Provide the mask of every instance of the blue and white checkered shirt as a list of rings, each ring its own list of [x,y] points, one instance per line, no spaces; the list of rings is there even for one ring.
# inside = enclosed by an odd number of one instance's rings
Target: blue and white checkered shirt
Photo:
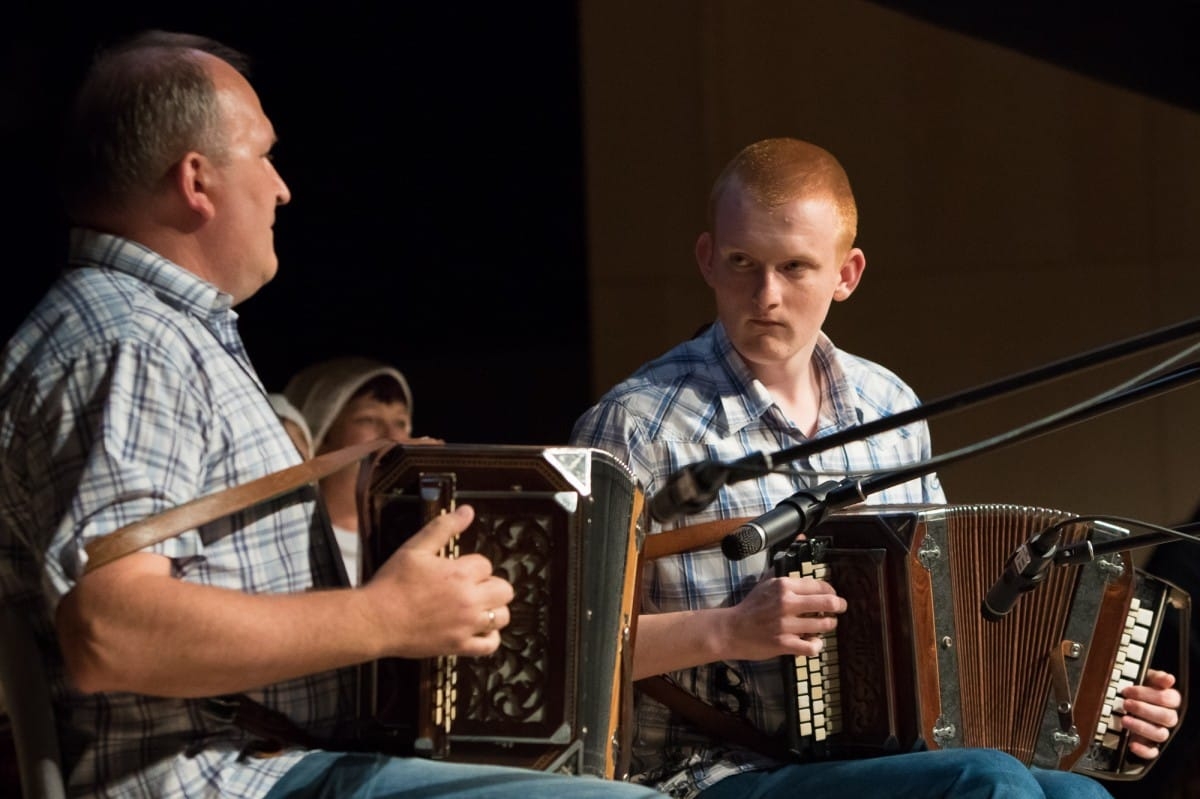
[[[5,347],[0,369],[0,600],[24,607],[33,624],[50,683],[71,794],[80,796],[163,797],[261,797],[303,753],[292,752],[271,759],[238,759],[246,734],[204,715],[202,700],[169,699],[122,693],[81,695],[68,687],[52,620],[59,602],[81,576],[87,543],[124,525],[195,498],[297,464],[298,454],[275,416],[238,335],[230,296],[134,242],[77,228],[72,234],[69,267]],[[248,512],[239,513],[152,547],[169,558],[179,579],[257,593],[289,593],[338,584],[339,578],[323,515],[316,511],[313,491],[307,489]],[[343,670],[277,684],[250,695],[316,733],[326,732],[352,699],[352,672]]]
[[[708,459],[729,463],[751,453],[773,453],[808,440],[786,417],[735,350],[720,323],[647,364],[611,390],[576,422],[571,443],[604,449],[628,463],[650,497],[681,467]],[[755,517],[815,480],[794,470],[823,471],[822,480],[916,463],[930,457],[931,445],[926,424],[918,423],[814,455],[791,466],[790,471],[724,486],[710,507],[677,521],[679,527],[722,518]],[[633,757],[638,781],[651,783],[674,797],[690,797],[730,774],[773,765],[762,756],[715,741],[670,715],[666,706],[639,696]],[[650,561],[643,575],[642,612],[670,612],[725,606],[740,602],[760,578],[771,574],[767,552],[730,562],[717,548]],[[825,389],[817,437],[906,410],[918,404],[915,394],[897,376],[876,364],[838,350],[823,334],[813,355]],[[670,674],[681,687],[709,704],[738,713],[769,734],[781,731],[784,720],[784,682],[779,659],[756,662],[722,662]],[[945,502],[935,474],[870,495],[872,503]]]

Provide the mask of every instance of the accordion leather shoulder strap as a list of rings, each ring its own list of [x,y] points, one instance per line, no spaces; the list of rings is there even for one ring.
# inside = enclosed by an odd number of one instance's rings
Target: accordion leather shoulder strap
[[[661,675],[637,680],[634,685],[643,694],[659,702],[669,708],[681,718],[691,723],[717,740],[723,740],[780,760],[788,759],[788,753],[782,740],[776,740],[765,734],[743,719],[713,706],[681,688]]]
[[[677,715],[718,740],[723,740],[777,759],[786,759],[787,753],[781,741],[768,736],[743,719],[714,707],[681,688],[661,674],[639,680],[634,683],[639,692],[671,709]],[[745,518],[722,519],[661,532],[647,537],[643,544],[642,560],[651,560],[711,546],[722,540],[725,536],[751,519]]]
[[[236,486],[212,493],[122,527],[89,543],[85,548],[87,554],[86,573],[119,558],[244,509],[284,495],[302,486],[319,480],[394,442],[388,439],[378,439],[337,450]]]

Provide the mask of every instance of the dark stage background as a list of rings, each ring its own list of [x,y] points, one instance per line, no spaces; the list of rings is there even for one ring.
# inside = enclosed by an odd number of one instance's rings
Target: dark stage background
[[[97,45],[148,26],[208,34],[246,52],[253,60],[252,79],[279,135],[276,162],[294,197],[276,218],[279,276],[240,308],[242,336],[268,389],[279,390],[292,372],[318,358],[355,353],[381,358],[406,372],[415,393],[416,431],[460,442],[558,443],[589,402],[578,48],[575,5],[570,2],[521,4],[276,4],[178,3],[41,4],[37,13],[8,10],[3,32],[2,122],[8,269],[0,299],[0,336],[8,337],[60,268],[67,233],[53,185],[55,146],[63,107]]]
[[[282,268],[274,282],[240,307],[243,337],[269,390],[278,390],[293,371],[316,359],[355,352],[392,362],[408,375],[416,396],[416,431],[460,442],[553,443],[564,440],[575,417],[591,402],[578,16],[575,0],[532,2],[272,4],[246,1],[186,4],[138,2],[12,4],[0,17],[0,151],[3,162],[7,272],[0,295],[0,335],[6,339],[60,267],[66,233],[53,186],[54,151],[62,108],[96,46],[147,26],[206,33],[247,52],[255,61],[254,81],[280,136],[276,160],[293,193],[292,203],[279,212],[275,238]],[[880,4],[1187,107],[1200,107],[1199,52],[1194,46],[1200,2],[1182,1],[1100,10],[1081,4],[1048,4],[1027,0],[965,4],[907,0],[880,0]]]

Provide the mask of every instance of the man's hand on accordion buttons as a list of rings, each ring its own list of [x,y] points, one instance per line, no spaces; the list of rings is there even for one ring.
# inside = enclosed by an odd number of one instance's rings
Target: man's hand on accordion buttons
[[[725,633],[729,659],[762,660],[781,655],[814,656],[822,650],[823,636],[836,628],[836,615],[846,611],[846,601],[837,594],[828,582],[811,578],[776,577],[763,580],[735,607]]]
[[[1120,725],[1130,733],[1129,747],[1132,753],[1145,759],[1157,758],[1161,751],[1160,745],[1168,739],[1170,732],[1179,722],[1178,710],[1182,703],[1181,695],[1175,688],[1175,675],[1151,669],[1147,671],[1145,682],[1141,685],[1130,686],[1124,689],[1120,706],[1125,715],[1118,717]]]
[[[507,581],[493,574],[493,564],[483,555],[467,554],[452,559],[442,554],[452,539],[470,526],[475,514],[470,506],[462,505],[454,511],[433,519],[396,550],[360,591],[372,598],[366,606],[383,632],[381,656],[416,658],[443,655],[481,656],[494,652],[500,643],[499,631],[511,621],[508,605],[514,595],[513,588]]]

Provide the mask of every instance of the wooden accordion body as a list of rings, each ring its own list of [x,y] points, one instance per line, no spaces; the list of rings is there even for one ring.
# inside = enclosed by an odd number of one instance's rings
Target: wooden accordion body
[[[475,508],[475,520],[446,554],[482,553],[515,589],[510,624],[501,631],[501,645],[493,655],[479,658],[447,657],[424,660],[382,659],[362,667],[359,708],[378,749],[452,760],[512,765],[613,778],[625,774],[632,731],[628,715],[630,642],[637,561],[641,542],[641,493],[627,467],[603,451],[589,448],[481,445],[395,446],[385,450],[361,472],[358,491],[364,581],[370,577],[393,551],[428,520],[462,502]]]
[[[1113,700],[1122,686],[1141,681],[1165,616],[1187,629],[1190,601],[1185,592],[1133,569],[1127,552],[1072,566],[1055,566],[1035,589],[1021,595],[1012,611],[996,622],[983,619],[980,602],[1001,573],[1010,554],[1036,534],[1071,515],[1056,511],[1007,505],[966,506],[875,506],[834,515],[776,557],[777,574],[808,574],[829,580],[849,604],[819,658],[787,658],[789,691],[795,700],[788,726],[789,746],[802,759],[869,756],[908,751],[922,739],[930,748],[989,747],[1006,751],[1028,765],[1078,771],[1106,779],[1137,779],[1147,766],[1125,754],[1125,733],[1112,730]],[[1064,529],[1062,546],[1085,539],[1114,541],[1124,533],[1116,528],[1075,521]]]

